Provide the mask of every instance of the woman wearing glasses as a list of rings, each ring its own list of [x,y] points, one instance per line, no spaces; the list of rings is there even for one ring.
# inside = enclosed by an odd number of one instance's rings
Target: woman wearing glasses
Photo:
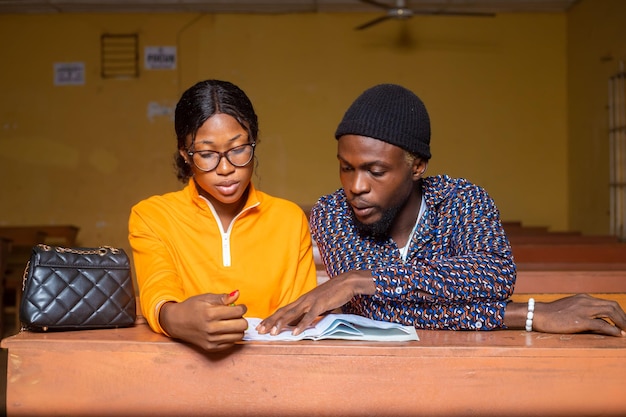
[[[254,152],[258,142],[258,121],[252,104],[246,94],[231,82],[208,80],[196,84],[184,92],[175,109],[175,129],[177,137],[176,165],[178,178],[187,185],[182,190],[146,199],[133,207],[129,222],[129,240],[132,248],[143,314],[153,330],[196,345],[208,351],[225,350],[241,339],[248,324],[243,316],[266,318],[280,307],[290,303],[316,285],[316,275],[307,218],[298,205],[256,190],[251,181],[254,168]]]

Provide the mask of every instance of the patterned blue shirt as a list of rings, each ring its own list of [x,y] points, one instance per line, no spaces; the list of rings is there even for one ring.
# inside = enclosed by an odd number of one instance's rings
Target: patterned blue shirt
[[[496,205],[484,189],[463,179],[456,179],[445,176],[424,177],[422,190],[426,205],[426,210],[409,244],[407,259],[403,261],[397,244],[390,238],[385,241],[377,241],[358,232],[353,222],[352,212],[342,189],[320,198],[313,208],[311,214],[312,235],[318,245],[323,262],[330,278],[351,270],[371,270],[376,288],[376,294],[356,296],[343,307],[344,312],[361,315],[374,319],[397,322],[423,329],[486,330],[504,327],[503,321],[505,306],[514,288],[516,270],[509,241],[505,234]]]

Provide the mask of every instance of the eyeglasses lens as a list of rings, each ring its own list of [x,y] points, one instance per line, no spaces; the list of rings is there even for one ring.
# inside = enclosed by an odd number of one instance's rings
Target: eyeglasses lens
[[[252,144],[247,144],[233,148],[223,153],[212,151],[197,151],[193,153],[193,159],[194,163],[200,170],[207,171],[214,170],[219,164],[222,156],[226,157],[230,164],[236,167],[242,167],[248,164],[251,160],[254,154],[254,148]]]

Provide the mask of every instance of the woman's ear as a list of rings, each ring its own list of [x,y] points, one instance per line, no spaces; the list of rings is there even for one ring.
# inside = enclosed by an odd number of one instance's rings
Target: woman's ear
[[[188,163],[189,165],[189,156],[186,150],[184,149],[179,149],[179,153],[187,165]]]

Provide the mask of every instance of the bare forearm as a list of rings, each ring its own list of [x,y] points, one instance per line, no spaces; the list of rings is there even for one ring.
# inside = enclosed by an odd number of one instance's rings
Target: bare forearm
[[[376,289],[371,272],[367,270],[355,270],[340,275],[335,278],[343,281],[346,286],[351,289],[353,296],[358,295],[375,295]]]
[[[170,308],[175,306],[173,302],[167,302],[162,305],[159,314],[158,320],[161,327],[166,333],[172,337],[177,338],[175,330],[174,332],[175,327],[171,323],[171,312]]]

